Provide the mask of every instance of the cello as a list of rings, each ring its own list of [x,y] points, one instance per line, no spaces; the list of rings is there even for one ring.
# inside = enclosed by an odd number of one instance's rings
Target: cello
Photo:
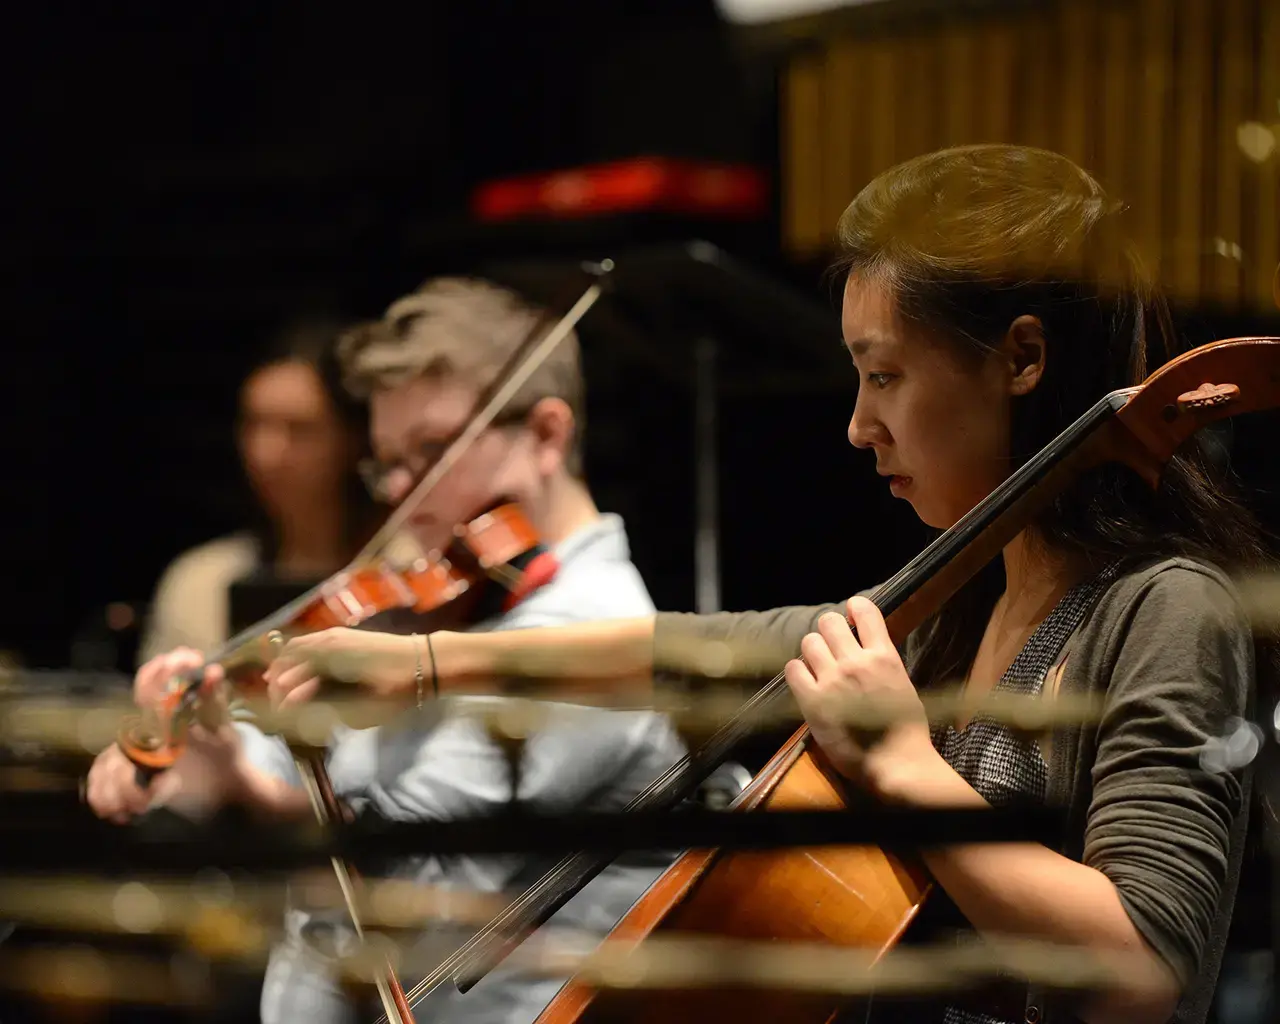
[[[137,784],[143,789],[184,754],[188,729],[198,721],[211,723],[223,713],[216,703],[206,700],[205,669],[217,665],[229,670],[271,659],[289,635],[341,626],[356,627],[385,612],[408,610],[418,615],[422,631],[462,625],[512,607],[554,577],[558,566],[517,504],[502,499],[456,527],[447,547],[399,565],[385,554],[385,548],[426,495],[489,425],[601,295],[612,260],[584,268],[595,278],[570,310],[548,327],[552,314],[544,312],[478,400],[470,416],[350,565],[262,621],[240,632],[207,657],[202,667],[174,678],[159,703],[122,723],[116,743],[135,768]],[[343,820],[321,752],[307,751],[294,756],[317,820],[323,825]],[[412,1024],[414,1015],[389,958],[373,978],[386,1019]],[[365,936],[355,902],[356,874],[346,862],[336,857],[332,862],[353,928],[362,940]]]
[[[1137,386],[1109,393],[871,595],[897,645],[949,599],[1081,473],[1107,463],[1124,464],[1155,489],[1165,463],[1198,429],[1225,418],[1280,407],[1280,337],[1245,337],[1202,345],[1167,363]],[[908,856],[877,847],[830,847],[773,851],[692,850],[685,852],[631,908],[604,942],[626,949],[661,931],[709,934],[750,940],[819,942],[884,954],[902,941],[929,898],[933,884],[923,866]],[[660,1019],[672,1024],[705,1020],[830,1022],[849,1007],[832,997],[759,991],[602,992],[571,979],[538,1017],[537,1024],[595,1024]],[[611,856],[582,853],[565,858],[407,995],[411,1004],[436,985],[450,980],[464,992],[610,863]],[[802,727],[786,742],[734,802],[734,811],[851,809],[847,792]],[[787,691],[780,673],[704,744],[633,800],[628,810],[670,809],[691,793],[751,731],[751,720]]]

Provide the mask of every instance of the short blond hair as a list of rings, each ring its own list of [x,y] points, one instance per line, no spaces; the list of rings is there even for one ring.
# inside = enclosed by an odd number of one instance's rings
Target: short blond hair
[[[337,350],[345,387],[359,398],[421,376],[456,376],[484,392],[546,313],[511,290],[478,278],[445,277],[428,280],[415,291],[391,303],[381,319],[350,330],[339,339]],[[543,398],[559,398],[569,406],[575,417],[575,435],[566,456],[567,468],[576,477],[582,473],[581,436],[585,412],[578,337],[571,330],[534,372],[508,404],[505,413],[524,414]]]

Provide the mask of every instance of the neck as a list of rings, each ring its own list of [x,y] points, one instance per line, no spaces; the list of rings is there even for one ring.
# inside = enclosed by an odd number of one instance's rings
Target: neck
[[[1023,530],[1003,550],[1006,584],[1003,600],[1006,610],[1020,609],[1033,611],[1044,607],[1046,613],[1081,577],[1081,568],[1075,559],[1051,550],[1031,534],[1030,530]]]
[[[559,543],[576,532],[599,519],[600,513],[584,482],[564,474],[552,479],[539,499],[528,510],[532,522],[544,543],[550,546]]]
[[[274,566],[281,574],[298,576],[327,575],[342,567],[344,560],[343,522],[340,503],[316,503],[319,510],[309,509],[305,512],[283,514],[277,522],[279,541]]]

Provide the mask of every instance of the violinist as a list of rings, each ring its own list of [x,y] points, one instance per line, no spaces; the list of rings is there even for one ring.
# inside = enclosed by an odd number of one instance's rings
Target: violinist
[[[493,631],[652,614],[653,605],[630,556],[622,519],[598,510],[582,475],[582,388],[577,341],[571,334],[551,352],[499,416],[450,468],[412,513],[407,526],[424,552],[442,548],[455,528],[500,500],[517,501],[555,561],[555,573],[511,609],[499,608],[472,628]],[[346,382],[354,393],[369,396],[373,460],[363,469],[379,498],[396,505],[466,421],[481,394],[538,321],[540,313],[508,290],[477,279],[435,279],[391,305],[382,319],[342,337],[338,351]],[[511,775],[502,750],[476,721],[464,718],[439,719],[411,707],[392,728],[341,731],[331,740],[327,768],[337,796],[351,809],[401,821],[441,820],[501,810],[511,796]],[[306,817],[312,813],[286,746],[248,724],[238,723],[213,732],[196,726],[183,756],[144,791],[135,784],[133,767],[115,746],[101,754],[89,775],[88,798],[96,813],[122,822],[162,799],[175,807],[201,800],[205,806],[237,802],[266,815]],[[556,722],[528,739],[519,773],[518,798],[527,805],[552,811],[620,808],[683,754],[683,745],[665,718],[649,712],[598,711],[587,725]],[[286,918],[287,941],[270,956],[260,1003],[264,1022],[351,1020],[356,1010],[324,962],[325,956],[355,952],[355,938],[339,918],[296,906]],[[529,1024],[564,981],[496,971],[465,994],[438,989],[413,1009],[418,1020],[481,1020]],[[561,910],[551,924],[605,933],[670,862],[670,854],[622,859]],[[398,876],[486,892],[518,892],[546,867],[513,857],[425,857],[397,867]],[[138,702],[153,701],[174,673],[201,665],[199,653],[180,649],[149,661],[136,675]]]
[[[341,327],[322,321],[302,320],[276,334],[240,388],[235,442],[252,499],[245,528],[184,551],[166,568],[156,588],[138,652],[142,662],[181,645],[210,651],[229,637],[229,585],[256,572],[303,580],[324,578],[346,566],[372,530],[376,508],[359,475],[358,463],[369,442],[364,404],[346,392],[338,378],[334,349]]]
[[[1208,744],[1253,710],[1255,681],[1270,671],[1228,574],[1269,565],[1257,525],[1193,442],[1166,464],[1156,492],[1118,463],[1082,475],[932,618],[896,649],[876,606],[862,595],[841,603],[705,616],[661,613],[628,621],[488,635],[438,633],[433,645],[442,690],[478,690],[527,661],[564,693],[610,674],[621,685],[645,687],[656,669],[682,667],[672,653],[690,638],[780,649],[778,662],[819,746],[850,786],[886,803],[930,808],[1048,802],[1066,808],[1072,827],[1058,847],[1029,844],[958,845],[921,852],[934,879],[977,931],[1144,954],[1167,981],[1159,997],[1131,993],[1071,1001],[947,1009],[945,1021],[1205,1021],[1236,896],[1248,810],[1250,769],[1207,771],[1198,759]],[[1167,308],[1124,240],[1123,207],[1072,161],[1047,151],[1007,145],[976,145],[926,154],[883,173],[858,194],[839,221],[843,338],[858,379],[848,440],[874,458],[891,491],[931,528],[947,529],[1103,395],[1136,384],[1180,351]],[[918,691],[960,684],[973,693],[1098,694],[1105,706],[1097,727],[1060,727],[1042,741],[1021,737],[990,718],[930,725],[924,714],[892,728],[868,748],[824,711],[824,697],[846,694],[892,694],[915,702]],[[413,654],[405,642],[334,629],[291,642],[284,656],[303,667],[275,677],[276,696],[286,700],[335,653],[378,648],[366,682],[385,693],[407,687]],[[793,490],[797,517],[809,514],[802,480]]]

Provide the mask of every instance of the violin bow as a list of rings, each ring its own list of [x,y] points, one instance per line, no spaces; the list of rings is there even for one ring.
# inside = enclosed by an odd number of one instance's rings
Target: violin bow
[[[583,264],[583,269],[595,278],[565,315],[543,332],[552,315],[549,309],[542,314],[478,400],[470,416],[435,462],[427,468],[404,500],[392,511],[377,532],[338,575],[352,571],[376,556],[400,529],[419,504],[486,429],[604,293],[607,276],[614,268],[613,260],[606,259],[597,264]],[[229,661],[235,654],[264,636],[274,656],[285,643],[283,629],[318,596],[322,583],[268,617],[242,631],[219,647],[200,669],[175,677],[170,684],[172,708],[160,749],[171,754],[175,729],[183,730],[197,710],[205,668]],[[323,826],[341,820],[342,812],[325,767],[323,752],[312,752],[294,759],[318,822]],[[374,981],[387,1020],[413,1024],[412,1010],[389,959]],[[363,941],[364,931],[355,900],[356,874],[343,859],[331,859],[350,919],[358,937]],[[154,765],[137,765],[138,785],[145,787],[153,775],[165,769],[160,757]],[[147,749],[146,739],[139,739],[138,748]],[[143,737],[141,724],[136,735]]]

